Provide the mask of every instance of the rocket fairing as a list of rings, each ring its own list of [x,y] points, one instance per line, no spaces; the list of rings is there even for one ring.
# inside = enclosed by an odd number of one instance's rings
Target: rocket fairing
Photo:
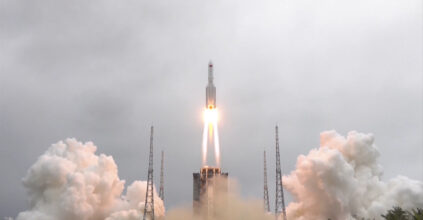
[[[216,87],[214,86],[213,79],[213,65],[210,61],[208,67],[208,83],[206,89],[206,108],[211,109],[215,109],[216,107]]]

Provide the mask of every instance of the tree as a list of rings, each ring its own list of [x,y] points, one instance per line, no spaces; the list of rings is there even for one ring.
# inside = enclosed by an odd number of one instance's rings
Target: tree
[[[423,220],[423,209],[421,208],[416,208],[418,209],[414,209],[410,212],[408,212],[408,213],[410,217],[410,219],[415,220]]]
[[[390,210],[389,209],[387,214],[381,216],[387,220],[409,220],[409,214],[400,207],[396,206],[397,207],[392,207],[394,208]]]

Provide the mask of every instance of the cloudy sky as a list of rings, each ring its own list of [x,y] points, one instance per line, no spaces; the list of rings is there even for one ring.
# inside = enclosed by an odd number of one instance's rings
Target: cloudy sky
[[[274,125],[279,123],[283,170],[285,174],[294,169],[297,156],[319,146],[319,132],[326,130],[335,130],[346,135],[351,130],[374,134],[381,154],[380,160],[384,168],[384,180],[401,174],[419,180],[423,180],[422,53],[422,4],[420,0],[267,0],[171,1],[116,0],[70,1],[44,0],[38,1],[0,0],[0,216],[14,216],[28,207],[21,180],[30,166],[51,144],[69,137],[74,137],[81,141],[93,141],[98,147],[98,152],[112,155],[118,165],[120,178],[129,182],[147,177],[149,126],[155,125],[156,172],[159,168],[159,151],[163,149],[166,155],[165,188],[167,208],[190,204],[192,200],[192,172],[200,170],[201,161],[202,111],[207,80],[207,63],[212,60],[215,66],[215,84],[217,88],[217,103],[221,116],[219,133],[221,138],[222,168],[239,181],[243,197],[262,197],[262,152],[265,148],[271,157],[274,152]],[[273,156],[268,159],[271,200],[273,202],[274,160]]]

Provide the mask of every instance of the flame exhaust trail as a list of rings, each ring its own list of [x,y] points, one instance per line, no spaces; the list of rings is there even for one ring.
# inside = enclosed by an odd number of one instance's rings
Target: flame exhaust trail
[[[220,150],[219,139],[218,132],[217,121],[215,121],[213,126],[214,130],[214,140],[215,154],[216,166],[219,167],[220,167]]]
[[[213,146],[214,148],[215,165],[220,168],[220,149],[218,131],[218,113],[216,108],[212,108],[214,109],[205,109],[204,112],[204,128],[203,133],[202,148],[202,152],[203,166],[207,166],[207,157],[209,145]]]
[[[202,166],[206,166],[207,162],[207,145],[208,147],[207,143],[208,137],[207,139],[208,129],[208,124],[206,123],[204,123],[203,135],[202,146]]]

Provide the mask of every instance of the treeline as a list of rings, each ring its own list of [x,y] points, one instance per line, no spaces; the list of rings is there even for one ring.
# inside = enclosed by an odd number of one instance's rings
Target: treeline
[[[388,212],[386,214],[382,215],[383,218],[387,220],[423,220],[423,208],[420,208],[414,209],[410,211],[403,210],[401,207],[394,207],[390,210],[388,210]]]
[[[390,211],[389,209],[386,214],[382,215],[381,215],[384,219],[389,220],[423,220],[423,208],[418,208],[410,210],[412,211],[407,211],[401,208],[402,207],[395,206],[397,207],[393,207]],[[353,215],[354,219],[361,220],[375,220],[373,219],[369,219],[363,218]],[[328,220],[333,220],[329,218]]]

